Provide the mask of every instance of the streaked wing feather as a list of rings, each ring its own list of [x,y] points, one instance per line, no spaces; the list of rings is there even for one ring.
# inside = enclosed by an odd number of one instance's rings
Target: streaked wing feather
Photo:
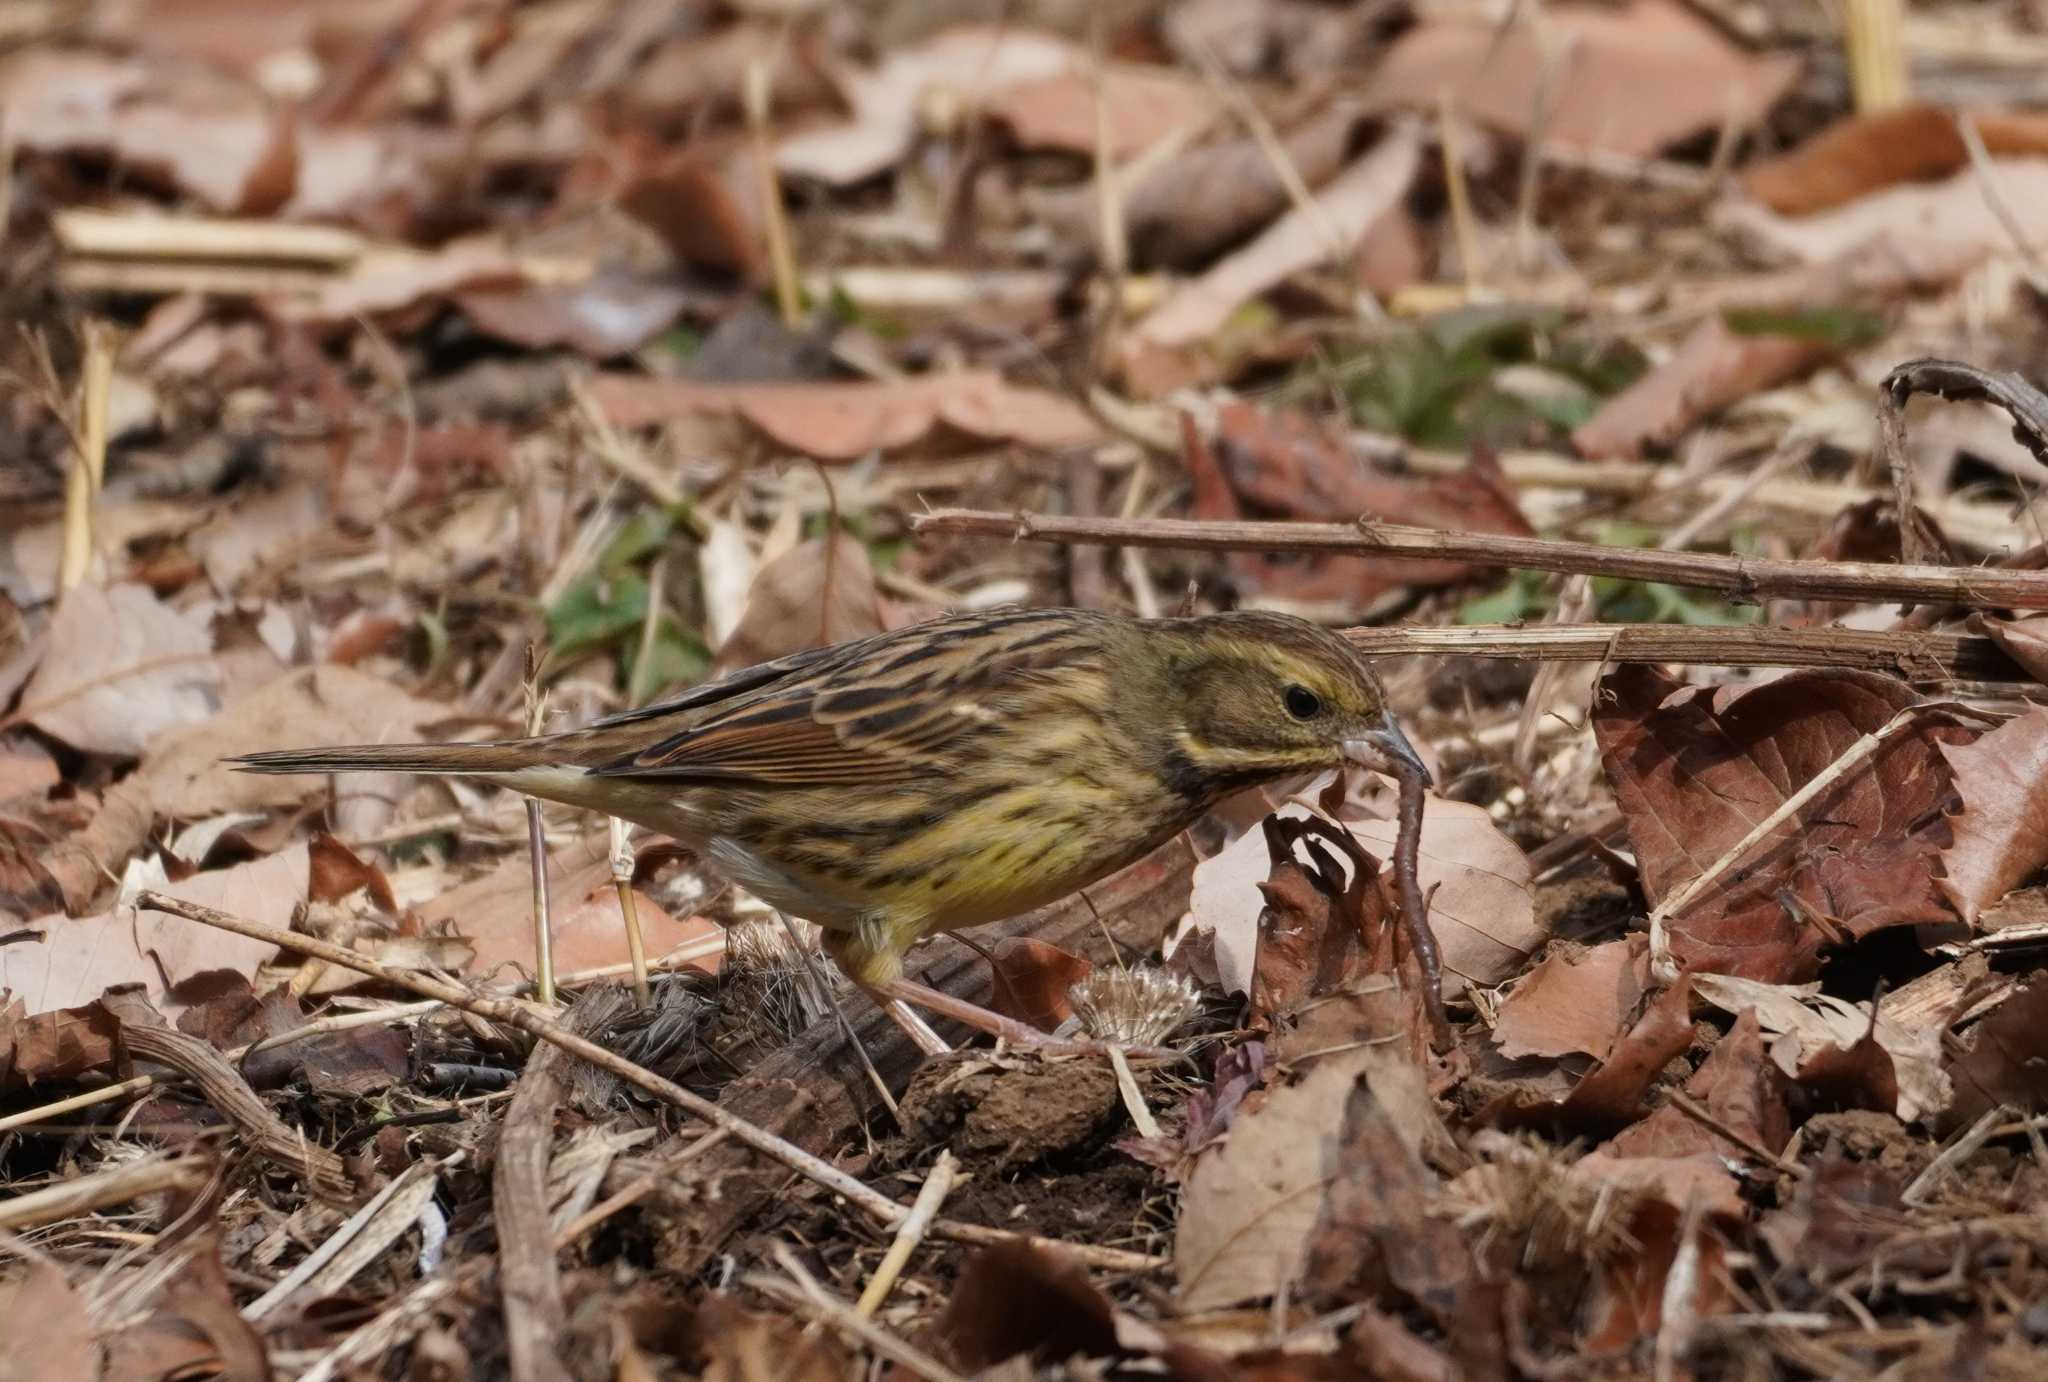
[[[691,688],[670,698],[592,721],[586,728],[594,730],[644,722],[688,710],[698,709],[756,692],[778,681],[807,672],[835,655],[843,655],[848,649],[842,645],[809,649],[774,660],[741,669]]]
[[[904,785],[941,768],[975,737],[999,724],[1003,713],[993,703],[1053,665],[1074,662],[1079,649],[1090,644],[1091,625],[1063,621],[1072,638],[958,638],[957,630],[975,627],[965,620],[948,619],[832,650],[831,659],[815,656],[795,674],[785,671],[721,706],[710,696],[703,719],[656,743],[591,769],[601,775],[775,786]],[[946,643],[947,657],[909,658],[904,654],[928,643]]]

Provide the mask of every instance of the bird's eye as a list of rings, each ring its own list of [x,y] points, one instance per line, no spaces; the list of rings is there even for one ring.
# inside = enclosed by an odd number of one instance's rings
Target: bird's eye
[[[1308,720],[1320,713],[1322,706],[1320,699],[1311,691],[1301,685],[1290,685],[1284,692],[1284,704],[1289,714],[1299,720]]]

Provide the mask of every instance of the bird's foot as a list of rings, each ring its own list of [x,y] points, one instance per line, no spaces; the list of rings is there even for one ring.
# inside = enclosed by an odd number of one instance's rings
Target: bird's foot
[[[913,1006],[987,1033],[1020,1048],[1028,1048],[1050,1055],[1107,1055],[1112,1044],[1094,1040],[1053,1037],[1021,1021],[928,986],[899,978],[868,986],[870,993],[927,1054],[942,1054],[950,1048],[909,1007]],[[1181,1053],[1170,1048],[1145,1045],[1126,1045],[1121,1048],[1127,1055],[1145,1058],[1177,1058]],[[926,1037],[937,1046],[925,1044]]]

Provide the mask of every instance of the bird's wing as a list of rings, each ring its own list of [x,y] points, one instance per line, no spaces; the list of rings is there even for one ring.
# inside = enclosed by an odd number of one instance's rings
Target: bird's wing
[[[1071,665],[1094,645],[1049,622],[1045,631],[984,620],[945,620],[833,651],[835,656],[695,715],[675,733],[590,769],[600,775],[724,782],[739,785],[804,787],[908,784],[944,767],[1007,719],[1016,693],[1054,665]]]

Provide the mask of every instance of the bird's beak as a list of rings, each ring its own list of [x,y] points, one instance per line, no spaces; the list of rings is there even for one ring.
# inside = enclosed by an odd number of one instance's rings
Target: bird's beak
[[[1363,765],[1392,772],[1396,776],[1418,775],[1424,786],[1433,785],[1433,779],[1423,759],[1391,716],[1383,714],[1380,725],[1344,742],[1344,749],[1348,758]]]

